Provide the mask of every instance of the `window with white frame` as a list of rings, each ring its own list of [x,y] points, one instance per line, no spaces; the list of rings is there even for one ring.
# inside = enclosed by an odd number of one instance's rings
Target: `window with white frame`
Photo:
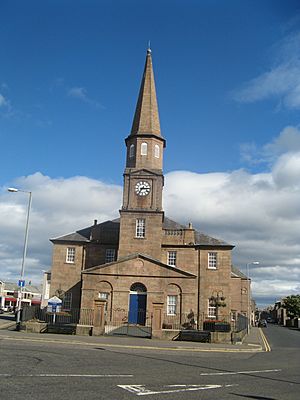
[[[177,296],[175,295],[168,295],[167,298],[167,315],[176,315],[177,303]]]
[[[216,318],[216,307],[214,302],[213,304],[213,301],[209,299],[208,302],[208,317],[211,318]]]
[[[75,261],[75,247],[68,247],[67,249],[66,258],[66,262],[69,263],[74,263]]]
[[[155,158],[159,158],[160,156],[160,149],[159,145],[156,144],[154,148],[154,154]]]
[[[131,144],[129,150],[129,157],[132,158],[134,157],[134,144]]]
[[[167,264],[170,266],[176,266],[176,264],[177,252],[175,251],[168,251],[168,257]]]
[[[145,219],[137,219],[136,222],[136,238],[144,238],[145,236]]]
[[[105,263],[107,263],[115,261],[115,249],[106,249],[105,258]]]
[[[208,268],[211,269],[217,269],[217,253],[215,252],[209,252],[208,255]]]
[[[148,146],[146,142],[143,142],[141,145],[141,155],[147,155],[147,148]]]

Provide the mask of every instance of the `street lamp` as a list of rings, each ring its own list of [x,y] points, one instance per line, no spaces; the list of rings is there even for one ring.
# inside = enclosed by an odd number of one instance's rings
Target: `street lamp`
[[[258,265],[260,264],[259,261],[255,261],[247,263],[247,267],[246,270],[248,286],[247,291],[247,311],[248,317],[247,332],[249,335],[250,330],[251,312],[251,298],[250,294],[251,290],[249,271],[249,266],[252,265]]]
[[[17,312],[16,315],[16,326],[17,330],[20,330],[21,310],[22,296],[22,292],[24,284],[24,277],[25,263],[27,250],[28,238],[29,220],[32,198],[32,193],[31,191],[27,191],[15,188],[8,188],[9,193],[10,192],[23,192],[29,194],[29,199],[28,201],[27,214],[25,232],[22,263],[20,276],[20,280],[18,286],[19,287],[18,294]]]

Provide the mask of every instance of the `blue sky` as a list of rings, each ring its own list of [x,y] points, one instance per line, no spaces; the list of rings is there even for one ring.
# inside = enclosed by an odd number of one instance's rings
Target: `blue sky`
[[[261,267],[257,267],[255,277],[260,281],[268,268],[299,267],[300,250],[291,243],[289,230],[278,225],[278,237],[286,231],[283,243],[293,247],[286,252],[293,261],[264,260],[263,240],[272,242],[273,227],[261,228],[262,240],[253,242],[253,228],[248,236],[249,221],[240,217],[241,224],[236,224],[227,216],[244,201],[244,217],[252,207],[271,207],[265,200],[271,196],[280,204],[283,191],[262,193],[263,203],[257,200],[257,188],[247,193],[250,184],[242,190],[248,194],[236,204],[232,200],[242,189],[236,182],[260,181],[260,188],[274,176],[290,194],[299,199],[293,178],[298,172],[300,88],[300,6],[298,1],[229,1],[178,1],[69,1],[65,0],[4,2],[0,3],[0,136],[1,140],[0,177],[2,216],[6,221],[12,206],[20,210],[20,219],[2,227],[0,266],[7,280],[18,275],[19,248],[9,248],[8,232],[15,236],[18,229],[22,230],[25,197],[6,193],[6,187],[19,185],[34,190],[33,217],[37,225],[44,225],[43,234],[32,226],[28,268],[37,281],[40,269],[47,269],[51,262],[51,249],[47,238],[89,225],[93,217],[112,217],[117,214],[125,159],[124,139],[130,131],[148,43],[151,42],[162,131],[167,141],[164,162],[166,181],[165,208],[175,219],[193,218],[200,228],[213,235],[235,243],[237,247],[235,262],[241,265],[257,257],[256,248],[260,246]],[[209,199],[198,212],[184,217],[172,203],[172,178],[183,178],[178,171],[184,171],[191,177],[195,177],[203,199],[202,177],[215,183],[211,193],[218,193],[219,204],[223,202],[220,176],[235,183],[230,193],[232,197],[216,221],[215,210],[208,210]],[[49,222],[50,207],[60,208],[62,216],[71,206],[62,200],[69,199],[72,181],[76,186],[81,176],[82,196],[90,199],[89,188],[100,184],[115,193],[113,213],[105,206],[103,197],[95,201],[95,205],[80,209],[83,199],[78,199],[78,206],[64,224],[55,220],[56,208],[51,212],[52,226]],[[288,284],[282,289],[275,283],[277,296],[298,289]],[[61,204],[54,194],[60,184],[65,185]],[[287,190],[286,182],[292,180],[293,190]],[[272,219],[278,221],[283,218],[280,213]],[[195,198],[191,187],[185,191]],[[296,206],[293,221],[299,217]],[[298,268],[294,280],[300,277]],[[298,201],[289,199],[294,206]]]

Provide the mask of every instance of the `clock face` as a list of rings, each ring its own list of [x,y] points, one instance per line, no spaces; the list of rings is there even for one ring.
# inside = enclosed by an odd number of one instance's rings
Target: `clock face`
[[[135,191],[137,195],[141,196],[145,196],[149,194],[151,189],[150,184],[146,181],[139,181],[135,186]]]

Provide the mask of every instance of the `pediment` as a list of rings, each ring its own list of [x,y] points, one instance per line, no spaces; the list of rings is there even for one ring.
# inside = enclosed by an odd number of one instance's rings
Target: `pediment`
[[[160,170],[155,171],[155,170],[144,169],[141,169],[130,172],[131,177],[132,176],[151,176],[161,176],[162,174]]]
[[[100,275],[123,276],[133,276],[167,278],[177,278],[194,279],[196,276],[179,268],[172,267],[144,254],[132,254],[114,262],[89,268],[81,273],[85,274]]]

